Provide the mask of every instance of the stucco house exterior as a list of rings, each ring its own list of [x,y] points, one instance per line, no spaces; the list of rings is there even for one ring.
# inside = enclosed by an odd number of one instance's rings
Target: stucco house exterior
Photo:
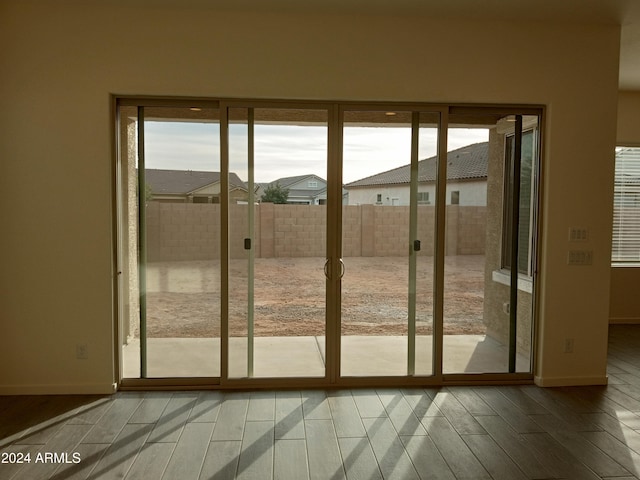
[[[178,203],[220,203],[220,172],[183,170],[149,169],[145,169],[146,184],[151,187],[148,193],[151,201]],[[230,171],[229,182],[231,191],[230,196],[230,202],[245,201],[248,197],[246,184],[234,173]]]
[[[486,206],[487,191],[488,141],[470,145],[448,152],[447,173],[447,205],[476,206]],[[362,205],[369,204],[402,206],[409,205],[410,165],[406,165],[346,184],[344,188],[348,191],[348,205]],[[423,205],[435,204],[436,175],[437,157],[432,157],[419,161],[418,188],[418,204]]]
[[[327,187],[326,180],[314,174],[285,177],[266,183],[259,183],[256,190],[256,198],[259,199],[268,187],[278,184],[283,188],[289,189],[289,193],[287,203],[290,204],[315,205],[325,205],[327,196]]]

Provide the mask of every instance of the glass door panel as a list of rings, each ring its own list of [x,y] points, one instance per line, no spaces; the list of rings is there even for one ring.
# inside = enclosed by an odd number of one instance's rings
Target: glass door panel
[[[139,251],[140,309],[139,323],[131,329],[132,337],[125,349],[138,346],[138,358],[125,353],[124,376],[155,377],[220,377],[220,171],[219,110],[195,106],[191,108],[154,107],[138,108],[138,154],[128,160],[139,160],[134,169],[129,168],[129,192],[135,192],[139,212],[137,218],[129,213],[129,238],[134,231],[140,238]],[[127,141],[135,142],[135,134]]]
[[[537,163],[537,116],[524,116],[525,133],[521,137],[520,169],[515,174],[519,184],[519,192],[513,189],[514,164],[516,156],[516,116],[521,123],[523,116],[477,115],[452,115],[449,120],[446,186],[446,219],[445,242],[443,337],[443,373],[505,373],[530,372],[532,299],[532,259],[535,187],[535,172]],[[512,232],[514,196],[519,219],[518,242],[514,246]],[[512,289],[511,261],[513,248],[517,249],[517,287]],[[513,311],[511,305],[518,305]]]
[[[342,210],[342,250],[344,273],[341,282],[341,376],[387,376],[432,375],[432,364],[433,319],[432,312],[433,285],[434,219],[435,181],[438,122],[439,115],[404,111],[345,111],[343,118],[343,174],[345,193]]]
[[[418,147],[418,165],[415,192],[416,224],[416,236],[411,238],[411,242],[418,240],[418,250],[413,249],[415,260],[415,345],[415,362],[412,374],[425,376],[434,374],[433,354],[434,332],[434,278],[436,202],[436,190],[438,155],[439,114],[422,112],[419,114]],[[412,299],[410,295],[409,301],[411,306]]]
[[[230,284],[229,315],[229,378],[262,377],[325,377],[326,323],[325,290],[327,168],[328,111],[318,109],[247,108],[229,108],[229,280]]]

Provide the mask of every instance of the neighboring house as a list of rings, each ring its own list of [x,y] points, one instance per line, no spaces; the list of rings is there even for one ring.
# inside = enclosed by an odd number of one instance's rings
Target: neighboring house
[[[146,169],[145,174],[146,183],[150,190],[150,200],[162,202],[185,203],[220,203],[220,172],[181,170]],[[230,202],[246,201],[248,197],[247,186],[234,172],[229,173],[230,197]]]
[[[257,184],[256,193],[256,199],[259,199],[268,187],[278,184],[282,187],[288,189],[289,193],[287,203],[290,204],[316,205],[322,205],[326,203],[327,193],[327,185],[325,180],[313,174],[281,178],[268,183],[261,183]]]
[[[447,204],[455,204],[471,206],[486,206],[487,191],[488,141],[463,147],[448,153],[447,166],[447,187],[446,200]],[[348,191],[348,205],[368,204],[387,205],[409,205],[410,165],[406,165],[346,184],[344,188]],[[437,156],[419,161],[418,166],[418,205],[435,204],[435,185],[437,161]]]

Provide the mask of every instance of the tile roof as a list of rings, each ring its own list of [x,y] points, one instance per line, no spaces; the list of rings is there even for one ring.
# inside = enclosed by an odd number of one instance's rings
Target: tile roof
[[[220,181],[220,172],[181,170],[146,169],[145,172],[146,183],[151,187],[151,191],[155,194],[172,194],[185,195],[189,193]],[[229,176],[229,180],[230,184],[247,189],[246,185],[235,173],[231,172]]]
[[[487,177],[488,155],[488,142],[484,142],[466,146],[447,153],[447,180],[482,179]],[[410,164],[345,184],[345,188],[373,186],[378,185],[406,184],[410,183]],[[435,182],[436,176],[437,156],[418,161],[418,181],[422,183]]]

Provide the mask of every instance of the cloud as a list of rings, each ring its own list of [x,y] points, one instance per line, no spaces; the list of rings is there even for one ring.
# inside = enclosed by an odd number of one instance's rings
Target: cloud
[[[327,179],[327,159],[328,131],[326,126],[267,125],[256,125],[254,132],[255,167],[254,178],[256,182],[269,182],[279,178],[297,175],[314,174]],[[150,121],[145,123],[145,160],[147,168],[210,171],[220,171],[219,125],[214,123],[176,122],[156,122]],[[343,133],[343,181],[346,183],[398,167],[409,164],[411,156],[411,132],[409,128],[358,127],[345,127]],[[235,124],[229,128],[230,169],[244,180],[248,180],[247,155],[247,126]],[[488,129],[465,129],[455,128],[448,131],[448,149],[452,150],[470,144],[488,140]],[[435,156],[437,150],[437,128],[421,128],[419,138],[419,159]]]

